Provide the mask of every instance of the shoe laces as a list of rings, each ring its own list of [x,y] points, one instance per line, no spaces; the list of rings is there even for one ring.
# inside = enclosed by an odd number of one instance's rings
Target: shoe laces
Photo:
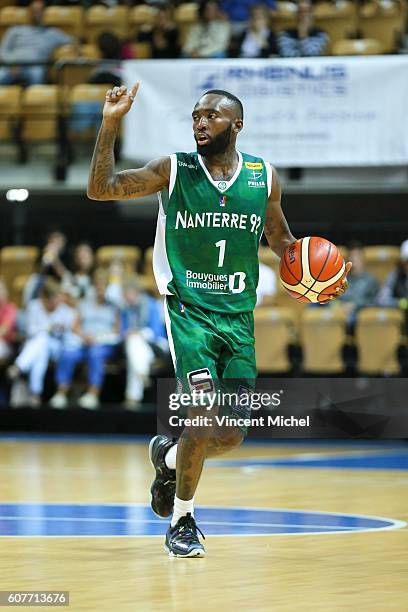
[[[187,539],[192,535],[197,539],[197,530],[205,541],[205,537],[203,533],[197,525],[194,518],[191,513],[187,513],[186,516],[181,517],[177,523],[177,527],[182,540]]]

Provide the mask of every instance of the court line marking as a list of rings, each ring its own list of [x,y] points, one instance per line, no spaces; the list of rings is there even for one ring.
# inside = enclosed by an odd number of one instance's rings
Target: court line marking
[[[61,521],[81,522],[122,523],[133,523],[137,525],[146,523],[163,524],[162,520],[158,519],[129,519],[117,518],[119,519],[110,518],[102,519],[104,518],[74,517],[55,517],[33,516],[0,516],[0,520],[17,521],[44,521],[42,522],[52,521],[56,522]],[[270,527],[299,528],[301,529],[306,527],[316,529],[327,529],[328,525],[318,525],[275,523],[256,523],[234,522],[233,525],[239,527]],[[231,526],[232,522],[220,521],[216,521],[200,520],[200,525],[210,525]],[[353,527],[343,527],[344,530],[357,530]]]
[[[240,534],[214,534],[210,537],[278,537],[306,536],[315,535],[333,535],[349,533],[364,533],[384,531],[389,531],[407,528],[407,522],[400,520],[371,515],[352,514],[348,513],[318,511],[297,509],[255,507],[245,506],[232,506],[230,507],[206,505],[204,506],[198,506],[197,509],[221,509],[230,511],[235,510],[287,512],[296,513],[328,515],[386,521],[392,524],[375,528],[361,528],[346,530],[319,531],[306,533],[268,533]],[[163,534],[151,535],[140,534],[88,535],[40,535],[20,534],[18,535],[1,535],[0,538],[102,538],[140,538],[163,537]],[[149,508],[148,504],[138,503],[124,503],[120,504],[96,503],[91,504],[87,503],[47,502],[41,505],[58,505],[89,506],[91,505],[109,507],[142,507]],[[39,505],[39,502],[5,502],[0,505]],[[158,521],[160,523],[167,519],[163,519]]]

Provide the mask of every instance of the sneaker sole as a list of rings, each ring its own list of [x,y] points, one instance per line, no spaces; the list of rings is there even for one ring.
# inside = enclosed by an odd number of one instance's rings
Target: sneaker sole
[[[152,448],[155,441],[157,437],[160,437],[157,435],[153,437],[149,444],[149,450],[148,448],[149,455],[149,459],[153,469],[156,473],[156,469],[153,462],[152,457]],[[170,515],[166,516],[165,517],[159,514],[153,509],[152,504],[150,501],[150,505],[151,509],[155,515],[159,518],[163,520],[168,520],[168,519]]]
[[[206,555],[205,550],[201,549],[194,549],[187,554],[186,555],[178,554],[173,553],[167,546],[168,545],[164,545],[164,549],[166,553],[167,552],[169,557],[180,558],[204,558]]]

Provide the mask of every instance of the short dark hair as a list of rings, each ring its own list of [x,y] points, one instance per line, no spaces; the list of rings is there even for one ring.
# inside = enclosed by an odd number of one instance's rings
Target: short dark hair
[[[217,89],[213,89],[205,92],[202,97],[205,95],[210,94],[215,94],[226,98],[234,103],[238,110],[239,118],[243,120],[244,110],[243,112],[243,107],[242,103],[238,97],[231,93],[224,90]]]

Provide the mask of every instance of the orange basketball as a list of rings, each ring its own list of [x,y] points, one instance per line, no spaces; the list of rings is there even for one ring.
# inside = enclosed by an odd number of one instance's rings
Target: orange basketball
[[[306,237],[296,241],[285,250],[280,263],[280,277],[283,286],[292,297],[303,302],[325,302],[329,296],[340,284],[345,272],[345,262],[336,245],[321,237]]]

